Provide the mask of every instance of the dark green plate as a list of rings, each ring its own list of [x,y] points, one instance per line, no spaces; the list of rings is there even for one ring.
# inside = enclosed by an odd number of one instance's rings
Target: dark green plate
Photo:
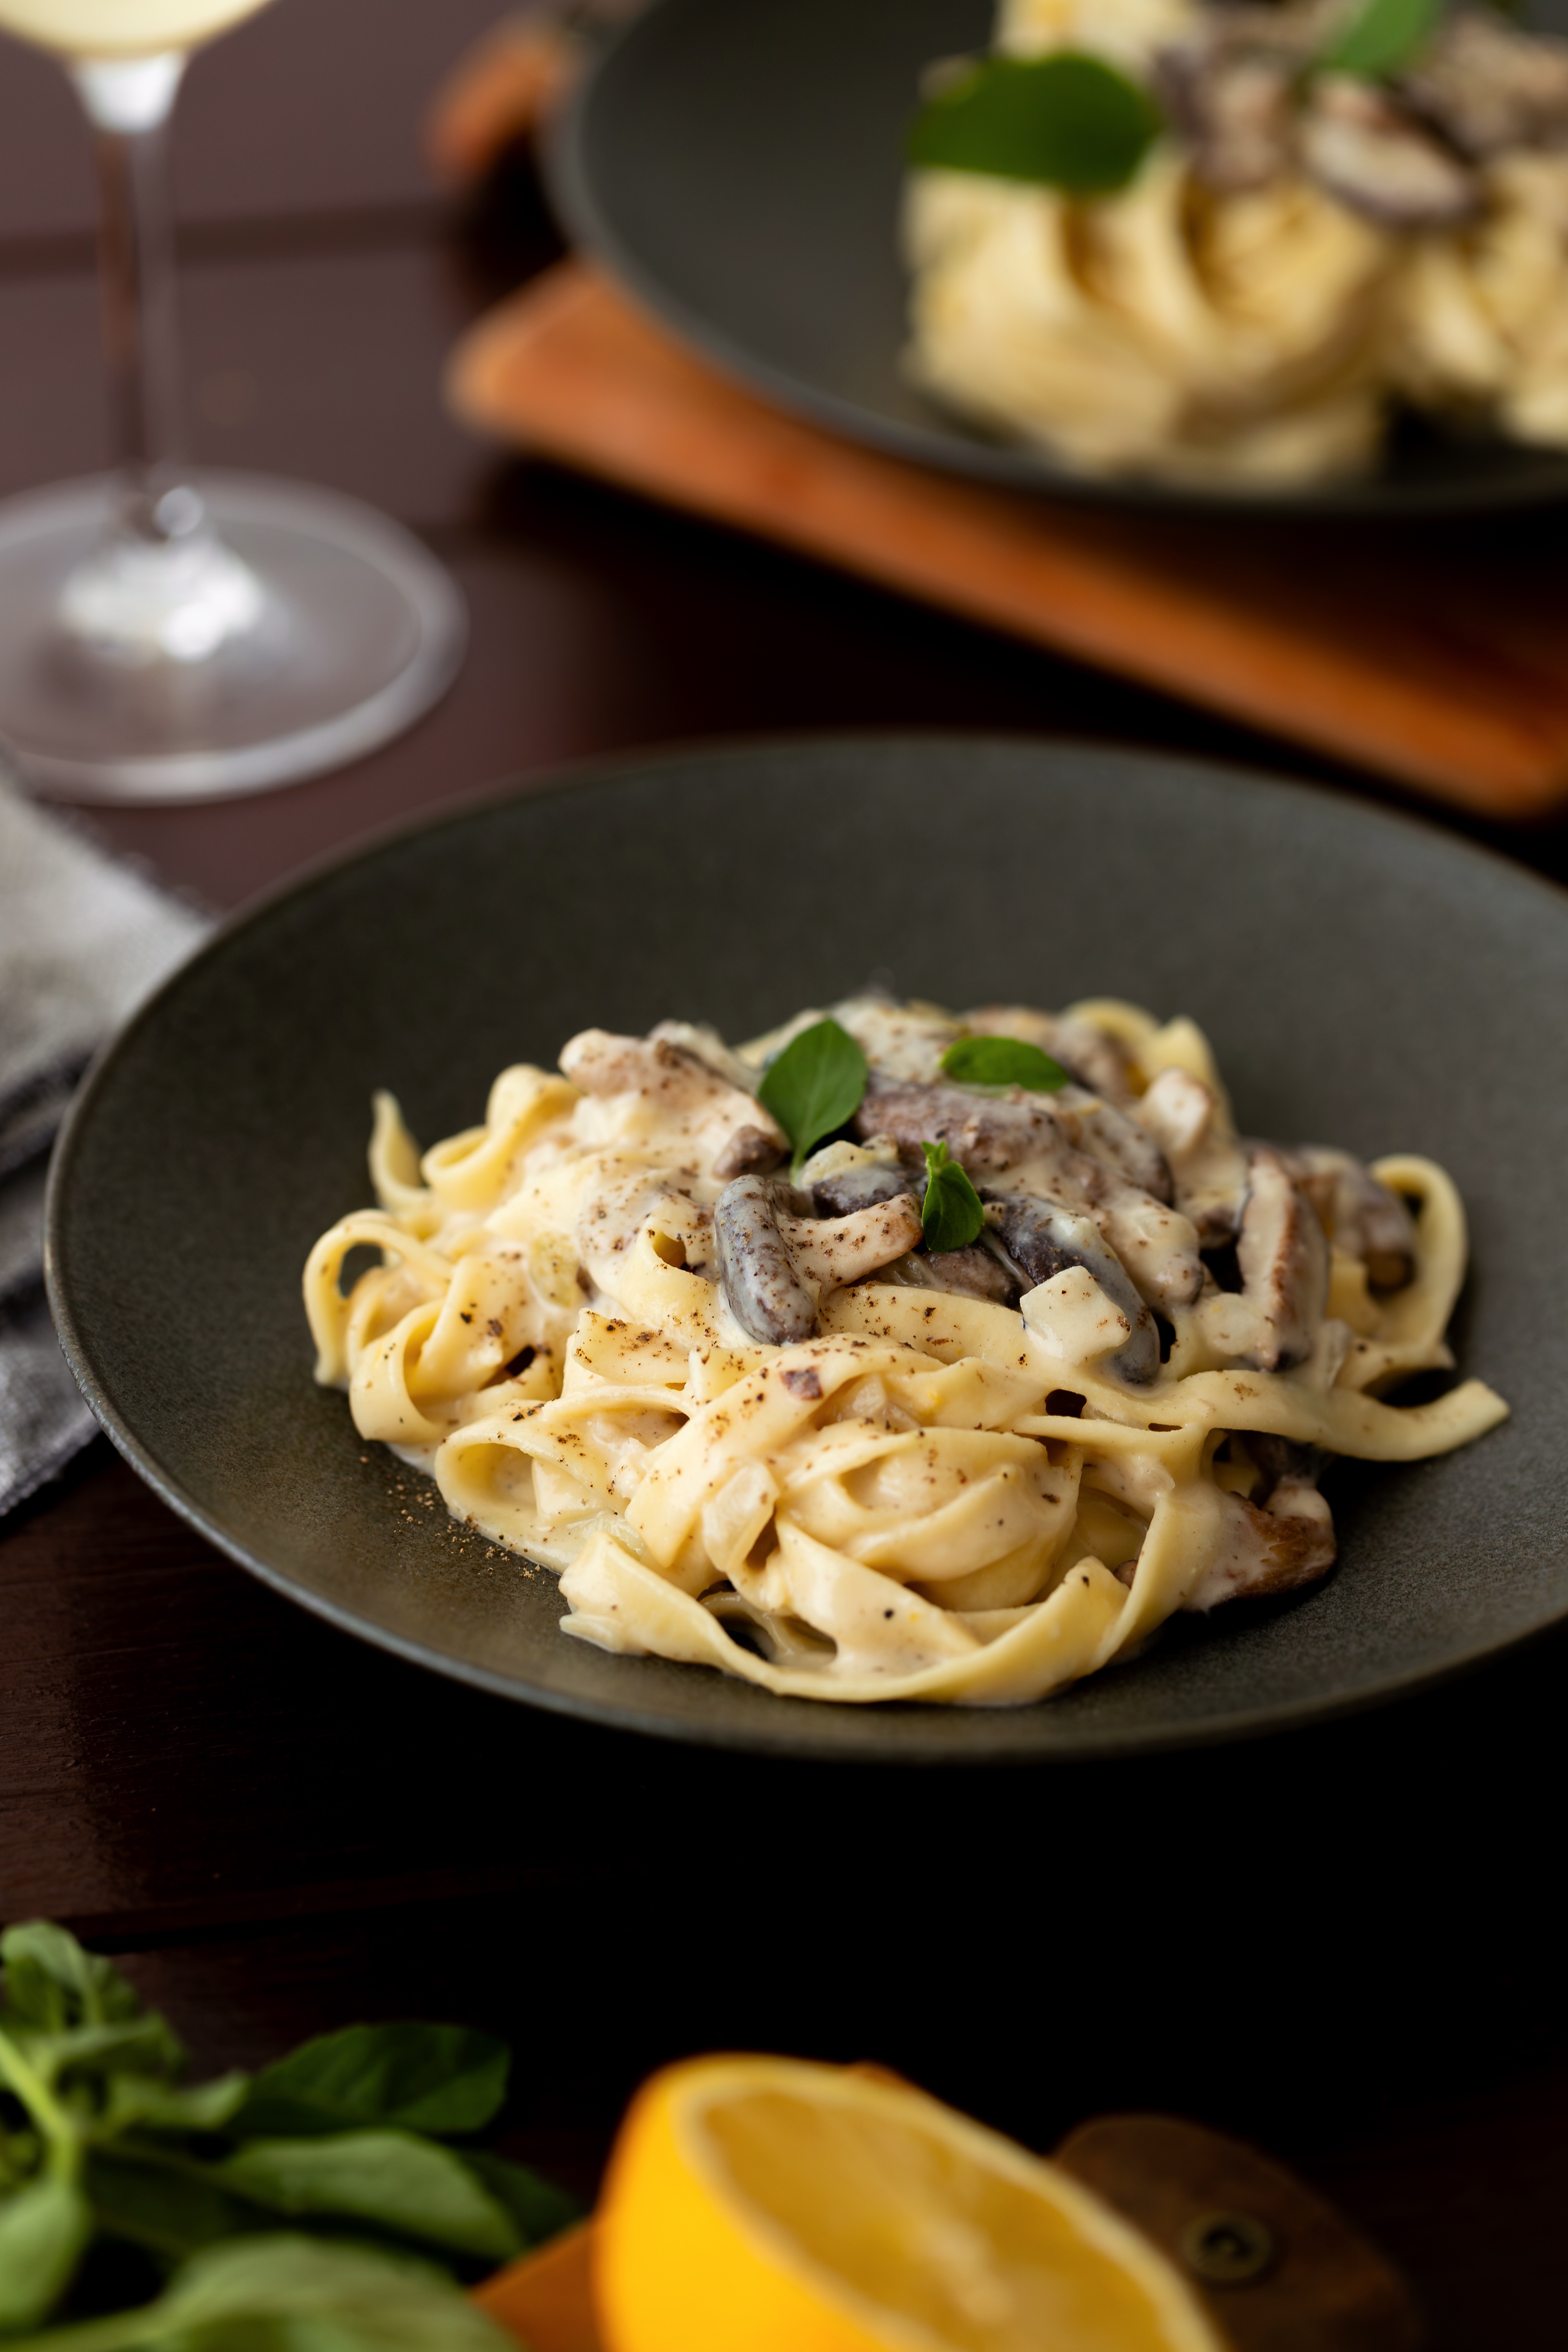
[[[987,1761],[1126,1752],[1247,1734],[1370,1704],[1475,1664],[1568,1612],[1568,910],[1553,889],[1439,833],[1311,790],[1135,754],[986,739],[790,743],[656,757],[511,795],[374,845],[238,919],[174,978],[115,1045],[85,1089],[58,1148],[49,1200],[49,1289],[68,1356],[110,1436],[161,1495],[231,1557],[335,1622],[456,1676],[555,1709],[679,1738],[833,1758]],[[425,1143],[480,1118],[489,1079],[512,1059],[545,1062],[583,1025],[641,1032],[664,1014],[711,1019],[738,1037],[858,985],[881,967],[907,992],[960,1004],[1111,993],[1196,1016],[1212,1035],[1248,1131],[1436,1155],[1460,1183],[1473,1220],[1474,1272],[1455,1333],[1462,1364],[1510,1397],[1515,1418],[1470,1449],[1428,1464],[1334,1474],[1342,1561],[1331,1581],[1289,1601],[1174,1622],[1143,1660],[1022,1711],[855,1707],[774,1698],[708,1669],[605,1655],[560,1635],[554,1579],[450,1526],[427,1484],[355,1435],[342,1395],[315,1389],[299,1286],[306,1253],[326,1225],[369,1197],[364,1159],[373,1087],[392,1087]]]
[[[840,433],[933,466],[1057,494],[1131,502],[1373,516],[1488,509],[1568,495],[1568,452],[1403,428],[1375,477],[1293,492],[1178,490],[1073,475],[1036,452],[988,438],[921,397],[900,374],[908,287],[897,247],[904,134],[929,63],[989,45],[993,0],[658,0],[618,37],[581,92],[552,146],[552,184],[570,228],[654,313],[733,375]],[[1531,19],[1561,30],[1565,0],[1536,0]]]

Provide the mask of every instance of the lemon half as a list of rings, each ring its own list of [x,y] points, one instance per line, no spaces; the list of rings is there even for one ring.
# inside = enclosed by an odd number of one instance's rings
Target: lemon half
[[[655,2075],[637,2095],[616,2144],[596,2231],[595,2296],[606,2352],[1225,2352],[1222,2340],[1187,2284],[1152,2243],[1071,2177],[908,2085],[856,2071],[763,2056],[694,2060]]]

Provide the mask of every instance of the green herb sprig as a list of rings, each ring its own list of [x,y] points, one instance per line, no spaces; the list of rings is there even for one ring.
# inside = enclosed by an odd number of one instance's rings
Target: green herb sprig
[[[828,1016],[796,1034],[772,1063],[758,1088],[758,1099],[782,1127],[793,1148],[792,1174],[796,1173],[816,1145],[848,1121],[865,1096],[869,1071],[861,1047],[837,1021]]]
[[[216,2352],[243,2339],[248,2352],[283,2352],[293,2320],[330,2322],[333,2352],[476,2352],[504,2340],[462,2299],[456,2282],[479,2276],[564,2227],[578,2209],[531,2170],[491,2154],[444,2144],[490,2123],[505,2098],[510,2057],[504,2045],[486,2033],[444,2025],[355,2026],[320,2037],[262,2072],[186,2087],[181,2043],[112,1965],[50,1922],[13,1926],[0,1938],[5,2000],[0,2010],[0,2339],[74,2352],[108,2352],[178,2334],[183,2352]],[[100,2278],[140,2279],[153,2299],[138,2309],[103,2312]],[[28,2333],[60,2316],[70,2323],[35,2338]]]
[[[1089,197],[1111,194],[1130,184],[1164,124],[1161,108],[1147,90],[1100,58],[1070,50],[1035,58],[992,55],[973,61],[930,99],[909,131],[906,160],[916,168],[941,168],[1055,187],[1069,194]]]
[[[1002,1088],[1016,1086],[1031,1091],[1054,1092],[1069,1083],[1069,1072],[1038,1046],[1010,1037],[985,1034],[962,1036],[947,1048],[941,1060],[942,1071],[960,1084]]]
[[[927,1181],[921,1212],[924,1238],[929,1250],[937,1254],[966,1246],[976,1240],[984,1224],[984,1208],[966,1172],[959,1162],[952,1160],[945,1140],[921,1144],[927,1168]]]
[[[1365,0],[1365,5],[1323,51],[1319,61],[1323,69],[1369,79],[1384,79],[1403,70],[1425,47],[1441,13],[1444,0]]]

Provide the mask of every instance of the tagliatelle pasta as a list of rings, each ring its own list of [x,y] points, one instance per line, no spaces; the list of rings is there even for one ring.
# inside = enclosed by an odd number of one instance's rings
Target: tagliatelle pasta
[[[1568,445],[1568,46],[1527,33],[1494,10],[1457,1],[1415,29],[1412,54],[1376,68],[1336,68],[1333,58],[1367,0],[999,0],[994,56],[1017,62],[1089,57],[1129,78],[1158,108],[1162,129],[1127,184],[1092,195],[979,165],[915,169],[906,186],[903,238],[911,275],[910,376],[948,407],[1002,435],[1034,442],[1077,471],[1244,490],[1363,472],[1379,456],[1395,405],[1540,446]]]
[[[1051,1016],[1005,1005],[958,1016],[869,995],[836,1006],[833,1020],[863,1054],[863,1092],[839,1133],[786,1171],[790,1138],[758,1096],[779,1054],[824,1018],[810,1013],[738,1052],[710,1031],[667,1022],[643,1040],[588,1031],[566,1045],[560,1073],[518,1066],[496,1080],[483,1124],[418,1154],[390,1097],[378,1097],[370,1160],[378,1204],[323,1234],[304,1275],[320,1381],[346,1387],[355,1427],[433,1475],[452,1514],[560,1574],[567,1633],[607,1649],[713,1665],[776,1692],[848,1702],[903,1698],[995,1706],[1035,1701],[1137,1648],[1170,1614],[1310,1582],[1333,1562],[1333,1528],[1316,1475],[1324,1455],[1410,1462],[1479,1437],[1507,1408],[1476,1380],[1407,1408],[1384,1394],[1410,1374],[1452,1366],[1443,1335],[1466,1268],[1465,1216],[1452,1183],[1431,1161],[1242,1140],[1202,1033],[1108,1000]],[[921,1220],[927,1161],[962,1167],[973,1238],[936,1250]],[[953,1047],[980,1036],[1033,1049],[1029,1083],[966,1084]],[[368,1244],[380,1259],[343,1288],[345,1261]]]

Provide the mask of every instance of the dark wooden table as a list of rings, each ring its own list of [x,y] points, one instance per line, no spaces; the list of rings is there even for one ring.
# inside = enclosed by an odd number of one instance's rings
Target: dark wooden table
[[[519,2052],[510,2142],[585,2192],[638,2072],[674,2053],[724,2044],[881,2058],[1040,2147],[1080,2116],[1114,2106],[1167,2106],[1258,2137],[1339,2200],[1409,2271],[1441,2352],[1561,2346],[1568,2261],[1568,2036],[1562,2016],[1563,1645],[1550,1642],[1441,1693],[1329,1730],[1133,1767],[960,1774],[812,1770],[674,1749],[574,1727],[442,1683],[330,1630],[247,1578],[173,1518],[100,1441],[0,1535],[0,1914],[52,1914],[118,1954],[186,2035],[202,2067],[253,2062],[352,2016],[438,2015],[495,2025]],[[322,782],[228,805],[93,814],[100,835],[220,909],[373,828],[516,775],[627,746],[695,736],[942,723],[1132,740],[1323,775],[1291,750],[465,438],[441,414],[438,372],[462,323],[557,249],[548,215],[521,162],[462,212],[432,189],[419,159],[418,118],[432,86],[496,0],[282,0],[195,66],[177,131],[193,444],[200,457],[331,481],[416,525],[452,566],[471,604],[473,648],[455,692],[417,730],[376,758]],[[0,493],[97,466],[102,454],[86,140],[54,68],[0,45]],[[1556,871],[1563,836],[1542,834],[1513,849]]]

